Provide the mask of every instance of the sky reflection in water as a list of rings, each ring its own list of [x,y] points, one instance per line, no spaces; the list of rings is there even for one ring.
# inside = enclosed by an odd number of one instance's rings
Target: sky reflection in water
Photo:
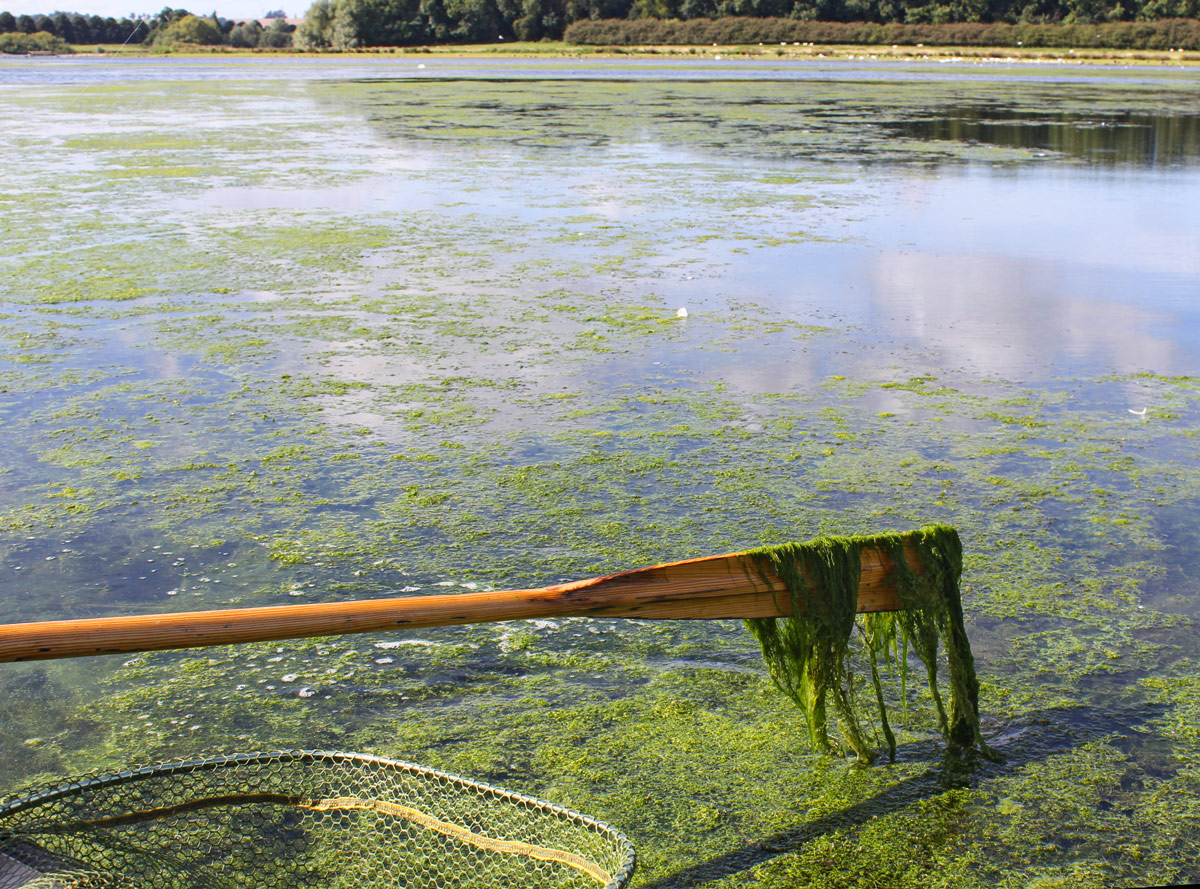
[[[809,318],[832,309],[873,338],[928,352],[932,364],[1033,382],[1077,374],[1153,372],[1164,374],[1195,374],[1200,368],[1200,213],[1194,176],[1124,172],[1055,169],[1016,173],[983,169],[947,169],[937,175],[880,181],[865,218],[847,232],[847,243],[797,250],[792,255],[747,260],[730,274],[747,281],[778,281],[794,275],[790,288],[758,286],[760,295]]]
[[[370,596],[438,583],[532,583],[816,533],[954,520],[971,536],[970,622],[1001,744],[1011,744],[1066,701],[1108,713],[1113,700],[1130,706],[1093,731],[1120,734],[1135,803],[1110,788],[1114,811],[1155,804],[1148,782],[1172,775],[1141,748],[1142,726],[1175,756],[1195,753],[1165,726],[1158,693],[1141,683],[1151,662],[1194,686],[1195,549],[1188,521],[1195,464],[1187,383],[1110,374],[1200,374],[1198,98],[1183,79],[1111,72],[1021,72],[1021,83],[916,68],[797,66],[770,82],[770,67],[514,65],[513,76],[558,74],[543,83],[480,78],[506,69],[470,64],[476,79],[318,83],[335,69],[322,60],[265,85],[193,83],[259,68],[155,64],[130,70],[182,78],[165,86],[62,90],[53,84],[87,66],[0,66],[41,82],[43,92],[3,91],[3,113],[24,120],[35,103],[47,129],[0,149],[25,175],[10,186],[23,216],[0,290],[13,334],[0,407],[6,528],[0,534],[0,605],[23,618]],[[760,661],[737,625],[666,628],[579,621],[562,627],[524,627],[528,649],[510,644],[513,627],[437,631],[437,645],[389,646],[385,665],[372,638],[203,659],[169,654],[96,668],[83,741],[66,730],[85,667],[24,668],[0,737],[19,754],[0,767],[0,786],[75,765],[208,745],[363,744],[504,782],[624,813],[607,780],[575,785],[574,759],[548,760],[534,740],[546,711],[620,702],[620,718],[596,715],[579,747],[626,721],[654,726],[693,701],[708,716],[736,711]],[[673,808],[641,838],[654,852],[690,841],[692,795],[658,784],[653,792]],[[62,268],[92,288],[123,274],[152,288],[134,299],[74,299]],[[772,787],[837,767],[766,754],[752,764]],[[758,711],[729,718],[751,759],[781,734]],[[723,849],[775,830],[739,813],[713,829]],[[720,781],[711,756],[725,741],[698,749],[685,768]],[[1039,756],[1090,744],[1070,723]],[[1088,833],[1048,815],[1047,843]],[[640,773],[625,762],[604,772],[662,782],[661,761]],[[741,789],[705,789],[722,809],[737,809]],[[302,699],[279,676],[301,675],[322,692]],[[203,109],[189,128],[169,114],[191,100]],[[718,70],[753,74],[758,80],[696,82]],[[1007,818],[984,793],[971,817]],[[640,81],[583,79],[633,69]],[[504,743],[503,762],[473,751]],[[1140,874],[1146,857],[1113,865]],[[805,810],[795,798],[770,811]]]

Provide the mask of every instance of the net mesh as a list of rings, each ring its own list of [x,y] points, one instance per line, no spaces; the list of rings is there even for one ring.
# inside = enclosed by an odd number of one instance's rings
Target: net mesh
[[[545,802],[411,764],[364,755],[316,751],[292,751],[177,762],[76,781],[29,794],[0,806],[0,889],[191,889],[195,887],[326,887],[330,889],[357,887],[476,887],[593,889],[627,886],[634,869],[633,847],[621,833],[598,821]]]

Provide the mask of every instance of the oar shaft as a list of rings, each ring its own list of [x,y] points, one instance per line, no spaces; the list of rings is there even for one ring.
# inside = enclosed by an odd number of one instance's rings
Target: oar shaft
[[[790,597],[779,578],[769,571],[763,574],[744,553],[678,562],[538,589],[482,592],[355,601],[0,625],[0,663],[137,652],[497,621],[570,616],[587,616],[656,619],[710,619],[784,616],[791,613]],[[877,548],[863,548],[858,612],[899,610],[890,557]],[[905,553],[912,569],[921,570],[913,555]]]

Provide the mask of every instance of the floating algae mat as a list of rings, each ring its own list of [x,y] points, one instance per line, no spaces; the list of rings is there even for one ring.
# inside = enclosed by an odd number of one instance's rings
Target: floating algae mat
[[[925,666],[941,733],[952,745],[986,748],[979,730],[979,686],[963,621],[959,589],[962,561],[961,541],[953,527],[933,526],[909,535],[891,534],[871,537],[827,538],[755,551],[751,556],[765,568],[769,566],[784,580],[791,598],[791,617],[748,619],[747,625],[761,644],[773,681],[803,710],[813,743],[824,752],[833,750],[826,716],[831,701],[846,742],[862,761],[873,758],[855,704],[852,646],[855,628],[868,664],[880,726],[893,759],[896,751],[880,679],[879,658],[895,663],[902,677],[907,678],[907,653],[910,646]],[[856,623],[863,548],[879,548],[890,556],[900,611],[868,613]],[[949,671],[950,705],[948,715],[937,684],[939,640],[945,647]],[[922,572],[914,572],[906,559],[905,546],[915,549]]]
[[[1200,881],[1200,535],[1200,351],[1195,70],[828,63],[474,62],[483,80],[434,79],[444,62],[400,53],[377,66],[407,81],[296,82],[265,58],[242,83],[224,78],[249,66],[220,59],[121,63],[12,60],[7,74],[29,82],[0,94],[4,168],[0,294],[0,623],[507,588],[812,537],[952,522],[965,542],[962,600],[980,685],[982,737],[1006,759],[976,764],[967,787],[940,784],[945,743],[920,661],[876,653],[897,760],[858,769],[831,691],[826,696],[830,757],[810,741],[802,710],[776,688],[742,620],[640,622],[576,617],[13,665],[0,668],[0,794],[197,755],[283,749],[361,750],[484,781],[590,814],[630,833],[644,886],[1009,889],[1157,885]],[[888,756],[860,629],[850,630],[848,683],[866,747]],[[1171,144],[1146,163],[1125,122]],[[944,641],[939,637],[940,696],[953,723]],[[550,78],[517,85],[509,74],[537,67]],[[305,70],[346,71],[317,58]]]
[[[247,885],[264,887],[385,885],[438,887],[463,881],[473,886],[624,886],[633,875],[633,848],[621,834],[594,820],[550,804],[412,765],[359,755],[305,751],[180,762],[72,782],[29,794],[0,807],[0,888]],[[544,589],[341,603],[334,624],[287,623],[288,614],[326,618],[331,606],[298,606],[0,627],[0,660],[238,642],[237,627],[250,627],[249,641],[448,623],[468,623],[531,615],[587,615],[701,618],[743,613],[760,642],[774,680],[803,710],[815,743],[831,750],[825,710],[831,699],[847,743],[863,761],[872,758],[856,713],[849,649],[857,612],[870,611],[859,626],[889,752],[896,755],[878,670],[878,656],[895,656],[903,671],[909,641],[925,665],[942,732],[952,744],[984,746],[979,730],[978,691],[958,593],[962,545],[954,529],[939,525],[908,534],[820,539],[745,553],[679,562]],[[951,695],[948,717],[936,685],[939,638],[947,646]],[[864,554],[869,550],[885,569],[861,597]],[[369,605],[374,622],[365,627],[353,621]],[[174,623],[184,636],[163,634]],[[80,636],[90,647],[68,648]],[[228,634],[210,639],[208,626]],[[23,636],[39,640],[22,649]]]
[[[951,745],[985,747],[979,727],[979,686],[964,624],[958,583],[962,567],[962,544],[956,531],[948,526],[930,526],[911,533],[860,537],[829,537],[746,552],[676,562],[542,588],[372,599],[358,601],[0,625],[0,661],[26,661],[505,621],[571,617],[617,617],[654,620],[744,618],[761,646],[775,684],[802,708],[814,745],[826,752],[833,750],[826,716],[831,702],[847,743],[861,761],[872,758],[856,709],[851,650],[855,627],[869,666],[880,725],[893,760],[897,745],[889,723],[879,671],[879,658],[895,664],[905,681],[910,647],[925,667],[941,733]],[[937,684],[939,642],[945,647],[950,683],[949,714]],[[869,576],[864,576],[864,559],[872,561]]]
[[[603,887],[615,889],[629,884],[635,859],[627,838],[606,825],[557,806],[436,771],[378,757],[319,751],[295,751],[231,756],[175,763],[83,779],[27,795],[0,807],[0,888],[12,889],[84,889],[226,887],[321,887],[401,886],[414,889],[461,885],[475,887]]]

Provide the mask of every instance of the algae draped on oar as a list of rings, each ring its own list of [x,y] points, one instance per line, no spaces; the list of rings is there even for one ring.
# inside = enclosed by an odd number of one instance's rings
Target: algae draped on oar
[[[878,664],[881,657],[895,666],[906,685],[908,653],[910,647],[924,664],[941,734],[955,748],[975,747],[990,754],[979,732],[979,687],[963,617],[959,587],[962,563],[962,544],[954,528],[937,524],[911,533],[850,537],[824,537],[805,543],[763,548],[749,554],[762,568],[771,568],[783,581],[792,600],[792,617],[748,619],[745,623],[761,645],[772,681],[803,711],[812,742],[825,753],[840,746],[829,736],[828,709],[832,705],[844,741],[862,762],[874,759],[864,728],[865,710],[857,701],[856,647],[864,653],[869,668],[876,713],[890,756],[895,757],[896,741],[889,721]],[[891,557],[901,611],[867,614],[856,620],[862,549],[876,547]],[[945,646],[949,691],[948,713],[938,683],[938,646]],[[917,553],[922,570],[914,573],[904,556],[905,548]],[[859,646],[852,641],[857,626]]]

